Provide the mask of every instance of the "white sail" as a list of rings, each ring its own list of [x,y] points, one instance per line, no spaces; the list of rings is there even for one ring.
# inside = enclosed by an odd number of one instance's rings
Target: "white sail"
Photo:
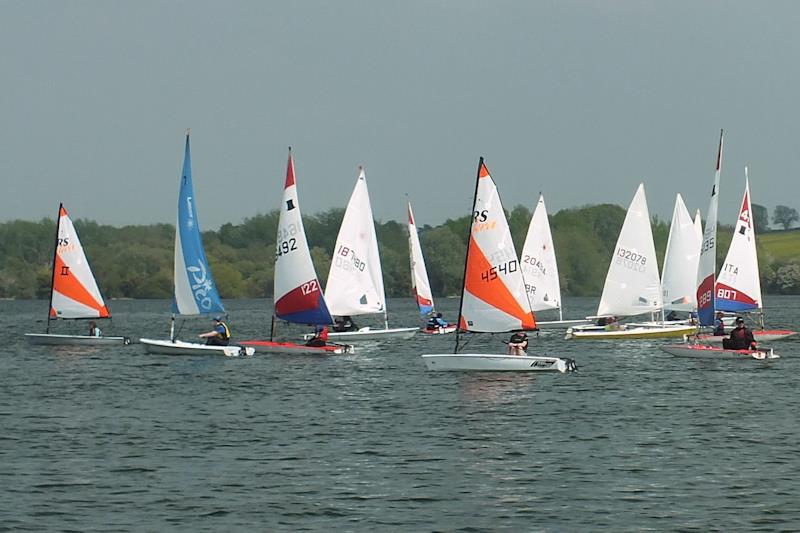
[[[745,173],[746,178],[744,196],[735,228],[728,252],[718,277],[716,285],[715,297],[717,310],[737,312],[762,308],[762,299],[754,228],[753,223],[749,183],[746,166]]]
[[[560,309],[561,305],[560,296],[560,287],[558,271],[552,236],[543,196],[541,193],[538,202],[531,219],[522,252],[521,266],[529,301],[533,312],[551,309]]]
[[[335,246],[327,283],[325,290],[325,300],[332,315],[339,316],[379,313],[385,311],[385,295],[377,239],[364,170],[359,167],[359,175],[345,213]]]
[[[694,219],[694,225],[697,236],[697,240],[702,244],[703,236],[703,230],[701,212],[699,208],[696,211]]]
[[[50,314],[50,318],[104,318],[110,316],[87,260],[84,251],[72,222],[63,204],[59,209],[58,234],[56,245]]]
[[[661,310],[662,302],[659,274],[644,186],[640,184],[628,209],[609,268],[597,314],[599,316],[631,316]]]
[[[695,224],[686,207],[680,194],[677,194],[665,253],[661,284],[664,309],[690,312],[696,310],[696,290],[697,272],[700,250],[700,245]]]
[[[524,282],[509,228],[496,186],[481,158],[467,257],[466,275],[464,280],[463,297],[459,329],[477,332],[505,332],[514,330],[535,328],[535,321],[526,292]]]
[[[424,317],[434,311],[434,304],[428,276],[415,222],[410,202],[408,202],[408,221],[409,243],[409,251],[411,274],[412,291],[421,316]]]

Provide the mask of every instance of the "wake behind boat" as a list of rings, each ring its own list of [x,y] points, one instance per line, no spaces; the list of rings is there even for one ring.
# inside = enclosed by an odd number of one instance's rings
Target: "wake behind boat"
[[[174,291],[173,312],[170,323],[170,338],[166,340],[143,338],[139,340],[148,353],[171,355],[204,355],[215,354],[227,356],[252,355],[254,350],[232,345],[228,346],[193,343],[177,340],[175,336],[175,315],[190,316],[215,314],[219,315],[226,314],[222,304],[204,251],[194,197],[191,167],[189,134],[187,130],[183,169],[178,201],[178,211],[176,227],[174,257]]]
[[[50,298],[47,320],[46,333],[26,333],[25,335],[30,344],[39,345],[126,345],[130,343],[130,338],[121,336],[102,336],[99,329],[90,323],[91,335],[50,334],[51,321],[61,319],[106,319],[111,317],[87,260],[84,251],[73,224],[64,206],[60,204],[59,208],[53,258]]]
[[[300,211],[292,153],[290,147],[287,168],[277,230],[275,267],[274,268],[274,311],[269,340],[249,340],[240,342],[243,346],[254,349],[258,353],[304,355],[326,355],[352,353],[352,346],[328,343],[327,326],[333,322],[323,296],[310,253]],[[315,342],[300,344],[292,342],[280,342],[275,340],[275,317],[290,323],[313,325],[317,326],[319,333],[308,338],[317,337]]]
[[[530,356],[525,353],[527,342],[509,346],[509,354],[458,353],[460,332],[506,332],[536,329],[536,321],[528,298],[514,245],[497,189],[481,157],[479,161],[474,200],[465,261],[464,277],[459,308],[459,328],[456,332],[455,347],[453,354],[425,354],[421,356],[428,370],[439,371],[512,371],[517,372],[546,371],[569,372],[577,369],[573,360],[544,356]]]

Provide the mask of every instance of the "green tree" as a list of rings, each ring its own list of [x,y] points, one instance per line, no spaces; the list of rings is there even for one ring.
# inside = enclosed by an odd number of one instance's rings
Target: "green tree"
[[[757,234],[762,233],[769,230],[769,220],[768,209],[761,205],[753,203],[751,206],[754,229]]]
[[[800,218],[796,209],[781,205],[777,205],[773,213],[773,223],[782,225],[786,231]]]

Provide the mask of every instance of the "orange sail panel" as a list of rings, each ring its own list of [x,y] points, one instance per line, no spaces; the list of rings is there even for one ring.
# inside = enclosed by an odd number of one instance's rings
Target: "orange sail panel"
[[[55,258],[50,316],[54,318],[106,318],[110,316],[88,263],[74,227],[64,207],[60,210],[58,234]]]

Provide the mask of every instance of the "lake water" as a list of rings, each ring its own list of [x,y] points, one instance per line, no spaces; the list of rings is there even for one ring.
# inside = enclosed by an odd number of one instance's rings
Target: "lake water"
[[[452,350],[453,336],[417,336],[409,342],[361,345],[353,355],[326,357],[258,356],[250,358],[150,356],[138,345],[103,350],[28,346],[21,333],[44,331],[45,302],[4,302],[0,302],[0,327],[8,333],[0,355],[0,530],[141,531],[600,531],[654,530],[711,531],[799,531],[800,523],[800,393],[800,338],[772,344],[784,356],[775,362],[686,360],[664,354],[656,341],[565,341],[553,333],[531,342],[531,352],[576,358],[580,372],[542,375],[427,372],[419,354]],[[165,338],[168,331],[168,301],[111,301],[114,322],[105,333]],[[268,330],[269,301],[228,301],[234,338],[258,337]],[[800,297],[772,297],[766,299],[769,327],[800,327]],[[392,325],[416,325],[412,300],[389,300]],[[597,299],[566,299],[567,317],[593,314]],[[195,319],[182,326],[183,339],[211,328],[209,320]],[[471,347],[498,350],[507,336],[483,335]],[[458,300],[440,300],[445,317],[454,318]],[[281,328],[279,332],[296,335],[304,330]]]

